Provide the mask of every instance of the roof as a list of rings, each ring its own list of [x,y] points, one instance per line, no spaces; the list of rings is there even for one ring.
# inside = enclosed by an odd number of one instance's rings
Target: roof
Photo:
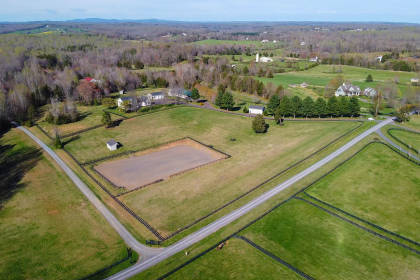
[[[184,89],[183,94],[189,96],[189,98],[192,94],[193,93],[189,90],[185,90]]]
[[[123,101],[132,100],[135,98],[131,96],[122,96],[124,97],[120,97],[120,99]]]
[[[252,105],[248,107],[250,108],[249,109],[264,110],[265,107],[264,106]]]
[[[348,91],[360,91],[360,87],[352,85],[351,83],[343,83],[339,88],[340,90],[340,87],[343,91],[347,92]]]
[[[145,102],[149,101],[149,97],[145,96],[141,96],[137,99],[140,101],[144,101]]]
[[[164,95],[163,92],[154,92],[150,94],[153,96],[157,96]]]
[[[91,77],[87,77],[83,79],[87,81],[90,82],[94,79]]]
[[[107,145],[112,146],[116,145],[119,143],[117,142],[113,139],[109,140],[107,143]]]

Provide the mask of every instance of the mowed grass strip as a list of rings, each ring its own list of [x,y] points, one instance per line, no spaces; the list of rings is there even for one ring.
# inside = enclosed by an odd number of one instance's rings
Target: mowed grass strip
[[[104,145],[109,138],[115,139],[124,145],[118,152],[145,148],[188,136],[209,145],[232,156],[231,158],[204,166],[176,176],[165,181],[119,197],[125,203],[139,215],[164,233],[168,234],[198,219],[281,171],[359,124],[354,122],[287,122],[285,126],[280,127],[271,122],[268,134],[258,135],[251,130],[252,119],[196,108],[179,108],[125,121],[117,128],[109,129],[101,128],[84,133],[79,139],[70,143],[65,147],[81,161],[85,161],[111,154]]]
[[[305,202],[293,199],[277,209],[245,230],[241,234],[290,264],[316,279],[418,279],[420,275],[420,257],[408,250],[386,241],[333,216]]]
[[[408,144],[408,147],[414,151],[416,151],[420,152],[420,132],[416,133],[411,131],[405,131],[401,129],[392,129],[388,130],[388,133],[395,137],[393,140],[397,138],[399,143],[400,141],[404,146]]]
[[[62,171],[48,158],[40,153],[35,161],[31,151],[38,149],[21,131],[13,130],[2,136],[0,142],[2,155],[0,159],[3,163],[7,160],[24,155],[19,162],[8,170],[8,174],[1,174],[3,184],[9,174],[19,174],[11,179],[18,178],[15,187],[9,190],[9,195],[2,193],[3,207],[0,211],[0,279],[77,279],[86,276],[112,264],[117,261],[123,259],[127,254],[125,245],[116,232],[112,229],[101,215],[94,209]],[[26,168],[21,167],[29,161],[30,166]],[[9,185],[14,182],[8,180]]]
[[[216,248],[212,250],[176,272],[170,275],[166,279],[242,279],[246,280],[251,279],[303,279],[293,271],[284,266],[245,242],[235,238],[228,240],[225,246],[220,251]]]
[[[382,144],[371,144],[353,158],[311,187],[307,192],[317,198],[389,230],[414,240],[420,243],[420,225],[418,217],[420,210],[420,176],[419,167]]]

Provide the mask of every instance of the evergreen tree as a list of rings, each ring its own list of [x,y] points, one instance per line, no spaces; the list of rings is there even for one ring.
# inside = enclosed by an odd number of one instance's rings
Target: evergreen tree
[[[215,105],[221,108],[223,107],[224,97],[224,91],[218,91],[217,97],[216,97],[215,101]]]
[[[269,101],[267,105],[267,113],[270,114],[274,114],[277,108],[279,107],[280,103],[280,99],[278,95],[275,95],[271,96]]]
[[[350,116],[350,114],[349,99],[346,97],[342,97],[338,98],[338,106],[339,116],[343,117],[344,116]]]
[[[315,115],[315,106],[314,102],[312,98],[308,96],[303,100],[302,107],[302,111],[303,115],[307,118],[307,117],[311,117]]]
[[[368,74],[368,75],[365,80],[367,82],[373,82],[373,78],[371,74]]]
[[[327,115],[327,104],[324,98],[318,97],[314,105],[314,115],[316,115],[320,118],[326,115]]]
[[[195,100],[196,100],[200,98],[199,90],[197,88],[193,88],[193,90],[191,92],[191,98]]]
[[[228,110],[232,110],[234,106],[234,102],[233,95],[229,92],[225,92],[222,99],[223,105],[222,107],[227,109]]]
[[[261,96],[263,94],[264,90],[264,84],[262,82],[258,82],[256,90],[257,94]]]
[[[327,114],[332,117],[337,117],[339,114],[339,110],[338,101],[336,96],[333,96],[328,99],[327,108]]]
[[[358,98],[356,96],[352,96],[350,99],[349,104],[350,116],[352,117],[356,117],[360,115],[360,106]]]
[[[302,101],[300,97],[298,96],[294,96],[291,100],[291,112],[294,118],[297,116],[302,115]]]
[[[265,133],[267,128],[265,121],[262,115],[256,115],[252,123],[252,127],[255,132],[258,133]]]
[[[285,96],[281,99],[279,107],[279,111],[280,115],[284,117],[288,117],[288,116],[292,115],[291,110],[291,102],[288,96]]]
[[[61,139],[57,130],[55,132],[55,137],[54,144],[55,148],[60,149],[63,147],[63,143],[62,145]]]
[[[112,126],[112,122],[111,117],[109,112],[105,111],[104,110],[102,117],[102,123],[108,128]]]

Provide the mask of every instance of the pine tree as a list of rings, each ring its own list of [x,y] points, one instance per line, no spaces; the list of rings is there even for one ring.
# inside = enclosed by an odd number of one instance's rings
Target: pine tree
[[[253,119],[252,126],[253,130],[257,133],[265,133],[266,131],[266,124],[264,119],[262,115],[258,115]]]
[[[191,98],[195,100],[199,99],[200,97],[199,90],[197,88],[193,88],[191,92]]]
[[[308,97],[305,98],[302,103],[302,111],[303,115],[307,118],[307,117],[311,117],[315,115],[314,111],[316,110],[314,109],[315,105],[314,102],[312,98],[308,96]]]
[[[336,96],[333,96],[328,99],[327,108],[327,114],[331,116],[332,117],[337,117],[339,114],[339,110],[338,101]]]
[[[223,104],[223,108],[226,108],[228,110],[232,110],[234,106],[234,102],[233,95],[229,92],[225,92],[222,99]]]
[[[281,99],[279,107],[279,112],[281,116],[286,117],[290,116],[291,114],[291,102],[288,96],[285,96]]]
[[[346,97],[340,97],[338,100],[338,104],[339,116],[350,116],[351,114],[349,104],[349,99]]]
[[[111,117],[109,112],[105,111],[104,110],[102,117],[102,123],[108,128],[112,126],[112,122]]]
[[[367,82],[373,82],[373,78],[371,74],[368,74],[368,75],[365,80]]]
[[[298,96],[294,96],[291,101],[291,112],[294,118],[299,115],[302,115],[302,101],[300,97]]]
[[[215,105],[221,108],[223,107],[224,95],[224,91],[218,91],[217,97],[216,97],[215,101]]]
[[[318,116],[320,118],[326,115],[327,115],[327,104],[323,97],[318,97],[315,103],[314,108],[314,114]]]
[[[274,95],[272,96],[271,96],[269,101],[267,105],[267,113],[270,114],[274,114],[277,108],[280,104],[280,99],[278,95]]]
[[[352,96],[350,99],[349,104],[350,116],[352,117],[356,117],[360,115],[360,106],[358,98],[356,96]]]

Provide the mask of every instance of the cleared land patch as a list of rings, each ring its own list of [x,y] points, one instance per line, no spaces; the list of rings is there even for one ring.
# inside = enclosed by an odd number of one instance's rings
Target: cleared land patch
[[[116,185],[131,190],[135,188],[147,185],[170,177],[174,175],[215,161],[226,157],[225,155],[209,148],[190,139],[184,139],[163,146],[158,148],[158,150],[144,151],[139,155],[134,155],[130,157],[102,163],[94,168],[100,173]]]
[[[382,144],[371,144],[354,157],[312,186],[307,192],[315,197],[384,228],[419,242],[420,238],[418,213],[420,213],[420,189],[420,176],[419,167]]]

